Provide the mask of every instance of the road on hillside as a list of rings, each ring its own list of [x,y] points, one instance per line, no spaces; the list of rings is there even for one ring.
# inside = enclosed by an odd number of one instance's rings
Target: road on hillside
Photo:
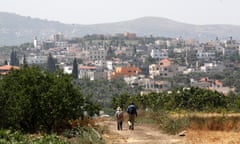
[[[111,119],[107,119],[99,123],[100,125],[108,127],[109,133],[103,135],[103,137],[105,140],[107,144],[182,144],[184,140],[184,137],[181,137],[177,135],[175,136],[165,134],[161,133],[157,127],[152,126],[154,125],[140,124],[136,123],[135,125],[135,129],[132,131],[133,130],[128,130],[128,126],[126,122],[124,122],[122,131],[118,131],[116,127],[116,121],[115,121]]]

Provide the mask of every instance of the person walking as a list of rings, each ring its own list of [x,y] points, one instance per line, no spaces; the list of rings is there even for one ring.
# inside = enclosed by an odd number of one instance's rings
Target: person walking
[[[118,107],[116,112],[115,115],[117,122],[117,130],[122,130],[123,119],[124,117],[123,116],[123,112],[121,108],[122,107]]]
[[[134,103],[133,102],[128,106],[127,111],[129,117],[128,122],[129,128],[130,130],[134,130],[135,117],[137,117],[137,109]]]

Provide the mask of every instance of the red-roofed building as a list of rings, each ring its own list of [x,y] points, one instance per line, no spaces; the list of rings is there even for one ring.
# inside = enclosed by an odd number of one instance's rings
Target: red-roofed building
[[[164,59],[163,59],[159,61],[159,65],[164,66],[166,67],[171,65],[171,61],[167,58],[166,58]]]
[[[16,66],[4,65],[2,66],[0,66],[0,75],[5,75],[12,69],[20,69],[20,67]]]
[[[116,67],[114,72],[112,74],[112,78],[131,76],[135,76],[142,73],[142,70],[140,68],[136,67],[126,66],[128,67]]]

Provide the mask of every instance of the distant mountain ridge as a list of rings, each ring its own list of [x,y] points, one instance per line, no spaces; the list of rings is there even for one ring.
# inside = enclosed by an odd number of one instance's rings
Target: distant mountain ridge
[[[26,42],[31,42],[36,35],[40,39],[48,39],[52,35],[60,32],[70,38],[76,36],[80,37],[89,34],[112,34],[117,33],[130,32],[135,33],[140,36],[147,36],[154,35],[152,36],[173,37],[181,37],[185,39],[193,38],[201,41],[214,40],[217,36],[221,39],[227,39],[231,36],[233,39],[240,40],[240,26],[234,25],[196,25],[183,23],[168,19],[164,18],[154,17],[144,17],[132,20],[119,22],[98,24],[89,25],[71,24],[66,24],[54,21],[45,20],[34,18],[22,16],[15,14],[10,13],[0,12],[0,46],[7,45],[15,45],[20,44]]]

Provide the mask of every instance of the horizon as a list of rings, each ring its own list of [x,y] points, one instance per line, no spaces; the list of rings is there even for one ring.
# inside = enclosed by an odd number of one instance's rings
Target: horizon
[[[91,25],[106,24],[116,23],[121,22],[125,22],[135,20],[146,18],[155,18],[164,19],[172,21],[179,23],[187,24],[192,25],[200,26],[209,25],[225,25],[240,26],[240,24],[216,24],[218,23],[214,24],[195,24],[179,21],[177,20],[164,17],[152,16],[146,16],[138,17],[130,19],[123,20],[117,21],[112,21],[99,23],[89,24],[73,23],[66,23],[61,21],[49,19],[44,18],[46,19],[35,17],[22,15],[20,14],[9,12],[0,11],[0,13],[4,13],[16,15],[22,17],[26,17],[26,18],[28,17],[32,19],[37,19],[45,21],[54,22],[58,22],[63,24],[72,25],[70,24],[75,25],[75,24],[78,25]]]
[[[195,1],[189,0],[167,0],[133,0],[129,1],[125,0],[118,1],[106,0],[98,1],[100,0],[91,0],[87,1],[79,0],[65,0],[61,1],[53,0],[49,1],[45,0],[40,1],[24,0],[20,1],[14,0],[9,0],[0,2],[0,8],[2,12],[13,13],[22,16],[40,19],[44,20],[55,21],[60,22],[66,24],[78,24],[87,25],[109,23],[119,22],[124,21],[136,19],[146,17],[155,17],[168,19],[179,22],[184,23],[196,25],[208,25],[219,24],[236,25],[240,25],[240,21],[239,16],[236,12],[240,3],[240,1],[236,0],[210,0],[199,0]]]

